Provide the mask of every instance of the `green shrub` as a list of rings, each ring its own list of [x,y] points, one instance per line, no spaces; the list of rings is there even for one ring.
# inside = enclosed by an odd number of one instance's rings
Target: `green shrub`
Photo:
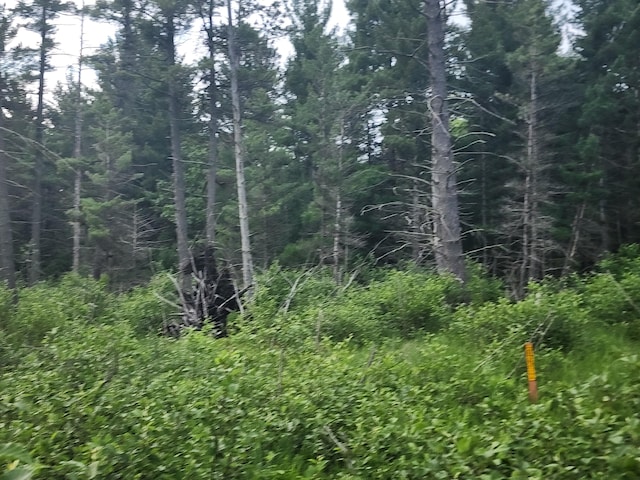
[[[14,311],[14,292],[7,287],[4,283],[0,282],[0,330],[6,330],[11,321]]]
[[[459,287],[454,279],[416,271],[409,272],[390,270],[380,279],[363,286],[355,282],[345,288],[336,284],[327,271],[287,272],[275,267],[261,280],[269,283],[259,286],[257,295],[250,307],[250,319],[245,327],[287,344],[302,342],[310,338],[327,337],[335,341],[351,340],[358,343],[376,342],[383,338],[392,336],[409,338],[420,333],[437,331],[450,321],[453,309],[448,300]]]
[[[612,324],[633,322],[640,319],[640,270],[636,271],[621,272],[617,277],[609,273],[602,273],[594,275],[585,282],[584,290],[585,306],[592,318]]]
[[[596,271],[602,273],[608,273],[619,279],[625,274],[629,273],[640,274],[640,244],[629,244],[621,247],[616,253],[607,255],[604,259],[600,261],[596,267]]]
[[[130,324],[136,333],[144,335],[149,333],[156,334],[179,313],[177,308],[170,304],[179,305],[178,294],[174,284],[168,274],[160,274],[153,277],[148,285],[136,287],[127,293],[122,294],[117,305],[117,309],[114,313],[115,317]]]
[[[520,344],[532,340],[540,346],[569,350],[579,343],[588,318],[583,306],[583,297],[578,293],[566,290],[556,291],[543,283],[529,285],[529,296],[518,302],[512,302],[503,298],[497,302],[460,307],[455,313],[452,328],[453,332],[476,342],[491,343],[500,343],[507,342],[513,345]]]
[[[386,331],[407,338],[420,332],[436,332],[450,321],[453,307],[447,302],[449,294],[458,288],[457,281],[453,278],[434,275],[430,273],[398,271],[390,271],[384,280],[371,283],[361,294],[354,294],[351,302],[369,306],[378,320],[382,322]]]
[[[536,357],[540,373],[540,402],[533,406],[526,401],[526,376],[508,374],[514,362],[523,355],[520,347],[495,365],[476,369],[480,348],[476,343],[452,342],[451,332],[409,342],[394,341],[359,350],[350,342],[313,344],[304,349],[274,349],[242,336],[218,341],[201,332],[191,332],[178,341],[136,335],[126,321],[106,325],[87,325],[52,333],[13,370],[0,372],[0,445],[21,445],[3,457],[0,446],[0,469],[24,458],[17,466],[37,465],[33,479],[98,478],[148,478],[277,479],[384,478],[552,478],[556,479],[637,478],[640,472],[637,452],[640,445],[640,358],[624,351],[603,362],[590,364],[591,370],[580,378],[547,380],[549,371],[580,370],[580,360],[557,351],[540,351]]]
[[[86,323],[100,323],[110,320],[110,310],[113,305],[114,297],[107,290],[105,281],[98,281],[73,274],[68,274],[58,281],[52,282],[44,282],[32,287],[20,289],[18,295],[19,299],[13,314],[8,322],[7,331],[13,342],[18,345],[24,344],[37,345],[46,334],[54,328],[79,325]]]

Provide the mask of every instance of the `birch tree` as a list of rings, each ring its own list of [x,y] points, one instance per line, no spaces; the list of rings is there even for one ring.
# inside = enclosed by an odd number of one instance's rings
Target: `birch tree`
[[[76,107],[74,139],[74,148],[73,155],[76,163],[75,170],[73,204],[73,222],[72,220],[73,232],[72,267],[73,272],[78,273],[80,268],[81,232],[81,191],[83,174],[82,155],[83,106],[82,99],[82,80],[83,58],[84,36],[84,22],[85,14],[83,1],[83,7],[81,11],[81,21],[80,44],[78,60],[78,68],[76,88]]]
[[[244,288],[249,288],[253,283],[253,265],[250,235],[247,198],[245,176],[241,105],[238,76],[240,67],[239,49],[237,44],[236,31],[233,23],[232,0],[227,0],[227,10],[228,22],[227,26],[228,38],[228,51],[230,67],[231,93],[233,117],[233,135],[236,170],[236,179],[241,239],[242,269]]]

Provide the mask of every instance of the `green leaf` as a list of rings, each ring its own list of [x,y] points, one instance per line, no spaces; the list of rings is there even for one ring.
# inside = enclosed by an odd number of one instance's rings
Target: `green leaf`
[[[32,468],[28,467],[19,467],[12,470],[6,472],[0,476],[0,480],[28,480],[32,478],[34,472]]]
[[[471,449],[472,442],[472,438],[470,437],[464,437],[457,440],[456,441],[456,446],[459,452],[463,454],[467,452]]]
[[[13,443],[8,443],[0,446],[0,459],[4,458],[12,461],[17,460],[23,463],[30,464],[34,463],[34,461],[28,452],[24,448],[17,444]]]

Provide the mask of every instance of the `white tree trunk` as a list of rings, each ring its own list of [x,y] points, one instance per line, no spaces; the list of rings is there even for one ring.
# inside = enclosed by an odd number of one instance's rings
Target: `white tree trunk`
[[[181,140],[179,124],[179,111],[176,85],[175,36],[174,18],[169,17],[166,24],[167,44],[168,89],[170,138],[173,173],[173,181],[176,229],[178,261],[181,269],[190,262],[190,257],[188,244],[187,221],[184,166],[181,153]],[[184,276],[181,280],[181,286],[184,290],[188,290],[190,285],[190,277]]]
[[[214,35],[215,25],[214,21],[215,3],[211,0],[208,5],[208,12],[200,12],[204,23],[204,29],[207,35],[207,42],[209,58],[209,97],[208,101],[210,118],[208,124],[209,135],[208,154],[207,187],[206,222],[206,236],[207,244],[211,246],[215,246],[216,229],[216,191],[218,155],[218,141],[217,137],[218,131],[217,98],[215,47],[215,40]]]
[[[80,51],[78,61],[78,73],[76,89],[77,89],[74,146],[74,157],[77,163],[76,166],[74,186],[73,205],[74,216],[72,224],[73,232],[72,263],[72,271],[78,274],[80,267],[81,233],[81,198],[82,172],[81,158],[82,154],[82,129],[83,123],[82,100],[81,92],[82,84],[83,51],[84,29],[84,1],[81,12]]]
[[[234,146],[236,166],[236,175],[241,241],[242,267],[244,288],[250,288],[253,283],[253,264],[250,237],[244,166],[244,155],[239,87],[238,82],[239,60],[232,14],[232,0],[227,0],[228,26],[228,45],[230,65],[231,88],[234,134]]]

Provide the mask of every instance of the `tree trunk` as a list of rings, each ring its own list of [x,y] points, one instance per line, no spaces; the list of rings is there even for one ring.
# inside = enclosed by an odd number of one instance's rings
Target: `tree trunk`
[[[84,27],[84,1],[81,17],[80,48],[78,63],[77,91],[74,145],[74,157],[76,161],[76,166],[74,186],[74,199],[73,206],[74,216],[72,224],[73,228],[72,271],[79,274],[80,266],[81,234],[81,203],[82,167],[81,163],[82,149],[82,129],[83,123],[82,100],[81,87],[82,89],[82,74]]]
[[[341,119],[340,142],[338,153],[338,176],[337,180],[335,204],[333,242],[333,249],[332,253],[333,259],[333,272],[334,280],[338,285],[341,281],[340,258],[340,240],[343,233],[346,239],[348,232],[342,232],[342,212],[343,208],[342,199],[342,184],[341,179],[343,174],[344,148],[345,135],[344,122],[344,118]]]
[[[4,139],[5,127],[5,121],[4,114],[0,105],[0,269],[0,280],[6,283],[11,290],[15,289],[15,265],[13,253],[13,233],[10,214],[10,207],[7,177],[7,157],[5,153],[5,143]],[[0,78],[0,85],[4,79]],[[3,72],[0,72],[1,77]]]
[[[169,17],[166,24],[167,46],[168,90],[170,138],[173,173],[175,217],[178,260],[181,268],[190,262],[188,242],[184,166],[181,154],[181,141],[179,123],[179,113],[175,74],[176,65],[175,58],[175,27],[173,19]],[[182,281],[182,287],[188,290],[189,279],[185,277]]]
[[[586,201],[583,201],[576,211],[572,224],[572,227],[570,244],[562,271],[562,276],[565,276],[569,274],[574,263],[580,241],[581,228],[587,205]]]
[[[466,276],[461,238],[456,175],[450,134],[444,42],[444,29],[445,25],[444,10],[439,0],[425,0],[425,11],[427,26],[429,55],[428,60],[430,73],[431,93],[429,104],[432,126],[432,195],[434,246],[435,255],[438,272],[452,274],[462,282],[466,281]]]
[[[244,158],[241,115],[240,98],[238,82],[239,60],[236,44],[235,32],[233,26],[231,0],[227,0],[228,26],[228,45],[230,65],[231,87],[232,106],[233,112],[234,140],[236,167],[236,173],[241,241],[242,265],[244,288],[250,288],[253,282],[253,266],[250,237],[244,168]]]
[[[216,225],[216,190],[218,155],[218,141],[217,137],[218,131],[216,71],[215,65],[214,20],[213,2],[210,2],[205,27],[207,38],[209,54],[209,113],[210,117],[208,126],[209,132],[208,159],[207,184],[206,225],[206,236],[207,244],[215,247]]]
[[[44,165],[43,152],[44,128],[44,117],[43,113],[44,103],[45,74],[47,63],[47,34],[48,30],[46,6],[42,6],[41,18],[39,58],[39,71],[35,134],[35,150],[33,191],[29,268],[29,283],[33,285],[39,281],[41,270],[41,237],[42,215],[42,178]]]
[[[530,249],[528,253],[528,261],[529,269],[528,280],[540,278],[542,274],[542,252],[540,234],[539,182],[540,160],[539,152],[538,119],[537,68],[534,61],[531,67],[530,84],[530,95],[529,116],[528,135],[527,162],[529,170],[530,182],[530,211],[529,215],[530,227]],[[534,50],[533,55],[537,55]]]
[[[338,189],[336,194],[335,209],[335,216],[333,242],[333,250],[332,254],[333,258],[333,274],[335,282],[339,284],[341,280],[340,263],[340,240],[342,219],[341,221],[342,203],[340,189]]]
[[[415,265],[420,265],[422,258],[422,242],[424,241],[424,237],[422,228],[423,224],[423,219],[424,205],[422,204],[421,197],[420,186],[418,180],[414,178],[413,182],[411,210],[409,240],[411,247],[412,260]]]

